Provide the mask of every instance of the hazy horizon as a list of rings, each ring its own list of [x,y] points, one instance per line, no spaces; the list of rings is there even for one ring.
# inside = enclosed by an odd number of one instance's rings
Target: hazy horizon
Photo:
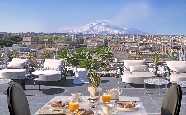
[[[186,1],[182,0],[177,1],[173,0],[111,0],[107,1],[101,0],[48,0],[32,0],[28,1],[22,0],[2,0],[0,3],[0,31],[3,32],[63,32],[64,29],[69,28],[76,28],[83,25],[94,22],[97,20],[108,20],[114,24],[124,27],[132,28],[136,28],[144,32],[150,33],[167,34],[186,34],[186,22],[185,24],[186,16]]]

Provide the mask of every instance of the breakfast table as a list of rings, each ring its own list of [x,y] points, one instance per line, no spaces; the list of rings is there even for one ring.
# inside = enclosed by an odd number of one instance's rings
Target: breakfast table
[[[53,98],[43,106],[41,108],[36,111],[35,115],[65,115],[65,111],[56,111],[52,110],[50,104],[53,102],[61,100],[62,102],[66,102],[69,101],[71,96],[57,96]],[[144,107],[142,102],[141,102],[139,97],[133,97],[125,96],[121,96],[120,95],[119,100],[122,100],[122,102],[127,101],[125,102],[130,101],[135,101],[138,106],[137,109],[136,109],[132,111],[119,111],[118,109],[117,113],[114,114],[117,115],[147,115],[147,113]],[[88,101],[89,97],[90,96],[81,96],[80,99],[84,101],[80,102],[80,107],[86,108],[90,108],[90,102]],[[103,115],[101,114],[95,114],[94,112],[94,115]],[[91,113],[90,115],[92,115]],[[100,109],[101,111],[101,108]]]

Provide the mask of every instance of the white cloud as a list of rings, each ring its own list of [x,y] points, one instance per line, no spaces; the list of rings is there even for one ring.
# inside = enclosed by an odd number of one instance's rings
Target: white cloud
[[[132,25],[130,24],[134,25],[148,18],[148,17],[151,13],[151,10],[148,4],[149,3],[141,3],[137,2],[139,3],[133,3],[125,5],[124,6],[113,18],[112,21],[116,24],[121,25],[119,24],[126,25]]]

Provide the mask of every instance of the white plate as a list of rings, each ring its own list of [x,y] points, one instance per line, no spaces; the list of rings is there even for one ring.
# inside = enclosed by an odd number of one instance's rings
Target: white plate
[[[132,108],[125,108],[117,107],[118,111],[123,111],[128,112],[137,111],[139,109],[140,105],[138,104],[136,104],[136,106]]]

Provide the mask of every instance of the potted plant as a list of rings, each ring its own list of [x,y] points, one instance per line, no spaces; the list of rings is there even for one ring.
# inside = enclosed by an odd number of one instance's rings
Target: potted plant
[[[90,83],[90,86],[88,86],[88,90],[90,94],[91,97],[93,98],[97,96],[97,94],[98,96],[101,91],[101,88],[99,87],[101,82],[101,78],[96,72],[92,72],[90,73],[91,75],[89,77],[90,81],[89,79]]]
[[[72,65],[77,67],[86,68],[86,69],[88,73],[89,84],[88,90],[92,96],[95,96],[98,89],[101,89],[99,88],[101,81],[101,77],[95,72],[98,70],[102,70],[106,69],[107,64],[109,63],[109,59],[112,58],[112,53],[109,47],[100,47],[96,48],[79,48],[77,49],[73,52],[71,52],[67,50],[62,53],[60,57],[63,58],[65,58],[68,63],[72,64]]]
[[[89,73],[88,78],[89,76],[89,80],[90,86],[89,84],[88,90],[90,93],[91,97],[94,97],[99,94],[99,93],[101,89],[100,87],[99,87],[101,83],[101,79],[100,75],[95,72],[98,70],[105,70],[110,60],[108,59],[112,58],[112,53],[110,49],[111,48],[105,47],[97,47],[99,48],[85,49],[84,48],[82,55],[83,53],[84,58],[80,60],[80,67],[86,68]]]
[[[153,56],[153,62],[155,66],[155,69],[154,74],[157,75],[158,67],[159,64],[160,66],[160,54],[156,52],[155,52]]]

